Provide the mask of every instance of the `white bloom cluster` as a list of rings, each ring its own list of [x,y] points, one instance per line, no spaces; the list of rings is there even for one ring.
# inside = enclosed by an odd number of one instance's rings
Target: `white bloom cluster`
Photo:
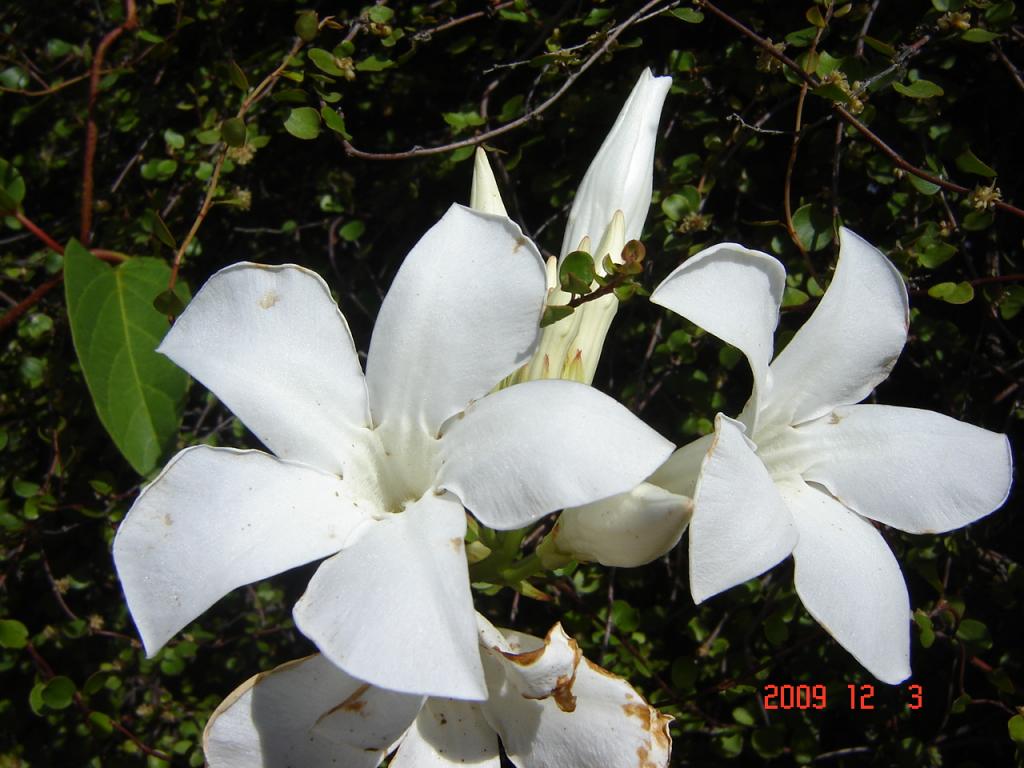
[[[877,678],[893,684],[909,676],[909,607],[900,568],[873,521],[911,532],[948,531],[998,509],[1008,493],[1012,468],[1007,438],[928,411],[858,404],[888,375],[907,337],[909,302],[900,274],[879,251],[844,228],[836,274],[815,312],[775,360],[771,356],[786,272],[775,258],[734,244],[716,245],[688,259],[655,290],[651,299],[743,351],[753,372],[753,394],[737,420],[719,413],[714,433],[678,450],[619,404],[590,386],[618,300],[610,291],[540,331],[543,307],[567,303],[554,256],[546,266],[535,246],[507,216],[485,155],[478,150],[470,208],[454,205],[408,254],[381,307],[363,371],[348,327],[322,278],[299,266],[233,265],[211,277],[158,348],[221,398],[269,452],[195,446],[179,453],[137,499],[117,533],[113,553],[129,606],[150,655],[230,590],[305,563],[323,559],[294,610],[295,622],[321,653],[258,675],[227,698],[207,725],[205,747],[210,766],[377,766],[390,755],[393,768],[471,764],[498,768],[502,752],[519,768],[666,766],[670,748],[668,722],[626,682],[590,663],[557,624],[543,640],[492,626],[474,610],[466,549],[467,515],[493,531],[521,529],[558,510],[563,513],[535,554],[545,568],[585,559],[616,566],[641,566],[673,548],[689,525],[690,585],[696,603],[758,575],[793,554],[797,592],[812,615]],[[658,118],[671,81],[643,72],[573,200],[559,260],[577,249],[591,253],[599,280],[621,260],[625,243],[640,237],[650,203]]]

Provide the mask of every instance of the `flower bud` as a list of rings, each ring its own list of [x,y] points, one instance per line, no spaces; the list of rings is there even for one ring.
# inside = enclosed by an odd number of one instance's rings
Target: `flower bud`
[[[475,153],[474,172],[472,180],[470,199],[470,207],[481,212],[499,215],[507,216],[507,211],[501,199],[495,178],[486,156],[486,152],[478,146]]]

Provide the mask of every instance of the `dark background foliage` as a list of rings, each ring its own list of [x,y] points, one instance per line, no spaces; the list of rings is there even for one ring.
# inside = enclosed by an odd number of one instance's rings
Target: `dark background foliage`
[[[60,278],[63,259],[30,230],[33,223],[59,247],[77,236],[115,261],[126,255],[181,262],[181,278],[194,291],[216,269],[239,260],[303,264],[326,276],[364,351],[381,298],[406,251],[452,202],[468,200],[472,145],[483,136],[512,216],[541,246],[556,253],[573,191],[642,67],[673,75],[656,156],[655,197],[645,235],[649,289],[696,249],[728,239],[773,253],[786,263],[790,275],[780,343],[807,317],[827,283],[837,252],[833,225],[842,222],[884,250],[908,279],[913,315],[909,343],[878,401],[928,408],[1021,438],[1022,212],[993,201],[1024,204],[1019,138],[1024,134],[1024,27],[1013,1],[962,0],[774,3],[761,0],[722,0],[722,10],[679,2],[448,2],[378,4],[139,0],[136,20],[119,0],[15,1],[0,8],[0,154],[25,181],[20,218],[8,215],[0,240],[0,509],[0,766],[202,765],[200,733],[215,704],[248,676],[311,650],[289,618],[312,567],[233,592],[149,661],[141,651],[112,566],[110,540],[143,480],[119,453],[98,419],[75,355]],[[675,719],[673,764],[1008,765],[1024,739],[1020,634],[1022,541],[1016,493],[1001,512],[946,537],[884,533],[902,564],[915,612],[911,680],[894,688],[876,682],[806,614],[793,590],[791,561],[696,608],[689,598],[685,544],[652,565],[630,570],[584,566],[536,583],[552,600],[538,603],[507,590],[479,601],[495,622],[542,634],[559,618],[592,659],[627,677]],[[715,412],[738,413],[750,388],[749,374],[737,354],[679,319],[636,299],[621,308],[595,381],[679,444],[710,429]],[[254,446],[256,441],[200,385],[193,385],[181,421],[153,471],[176,449],[195,443]],[[824,685],[825,709],[765,710],[762,695],[770,684]],[[97,135],[91,197],[83,188],[91,92]],[[293,33],[300,10],[318,13],[319,34],[305,45]],[[811,75],[811,83],[763,51],[769,40]],[[522,124],[497,136],[487,133],[524,116]],[[256,87],[284,63],[269,92]],[[221,163],[208,208],[201,206]],[[82,230],[83,200],[93,223]]]

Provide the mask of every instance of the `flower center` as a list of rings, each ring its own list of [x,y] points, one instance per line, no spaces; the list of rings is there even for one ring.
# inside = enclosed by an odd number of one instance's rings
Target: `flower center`
[[[796,429],[788,424],[758,424],[753,440],[757,447],[757,454],[773,478],[778,478],[789,475],[800,475],[808,467],[808,454]]]
[[[353,492],[367,499],[381,517],[402,512],[408,504],[416,501],[433,490],[438,460],[437,441],[427,436],[404,433],[397,441],[394,434],[388,434],[377,429],[366,432],[346,466],[344,481],[352,484]]]

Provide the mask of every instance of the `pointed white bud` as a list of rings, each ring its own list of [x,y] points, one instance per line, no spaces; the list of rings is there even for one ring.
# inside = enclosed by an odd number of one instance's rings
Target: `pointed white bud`
[[[474,172],[472,180],[470,199],[470,207],[481,212],[499,215],[507,216],[507,212],[501,198],[496,181],[485,152],[482,148],[478,147],[475,153]]]

